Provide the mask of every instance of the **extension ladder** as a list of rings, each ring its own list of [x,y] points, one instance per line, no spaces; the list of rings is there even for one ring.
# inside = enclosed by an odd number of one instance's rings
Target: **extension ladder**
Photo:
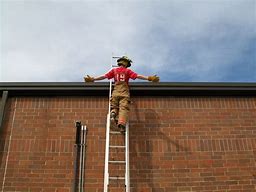
[[[107,116],[106,131],[106,136],[105,157],[105,161],[104,184],[104,192],[110,192],[110,188],[117,186],[119,190],[115,190],[115,191],[122,192],[130,192],[130,186],[129,163],[129,123],[126,124],[126,129],[125,134],[123,134],[118,131],[116,131],[110,130],[111,123],[110,122],[110,109],[111,111],[110,101],[112,90],[112,80],[110,80],[109,97],[109,108]],[[115,152],[117,152],[115,154],[118,155],[122,153],[124,157],[121,157],[125,159],[123,159],[110,157],[110,155],[114,155],[114,151]],[[111,67],[111,68],[116,66],[111,65]],[[120,58],[118,57],[111,57],[114,58]],[[122,152],[118,151],[122,149]],[[111,60],[111,64],[112,64],[112,58]],[[122,142],[119,141],[122,140]]]

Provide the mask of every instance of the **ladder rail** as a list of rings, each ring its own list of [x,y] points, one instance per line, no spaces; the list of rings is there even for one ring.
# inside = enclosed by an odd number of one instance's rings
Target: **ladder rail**
[[[126,163],[125,178],[125,184],[126,192],[130,192],[130,182],[129,167],[129,123],[128,121],[126,125],[125,140],[125,159]]]
[[[108,114],[107,117],[106,133],[106,139],[105,154],[105,163],[104,178],[104,192],[107,192],[107,190],[109,182],[108,183],[109,179],[108,165],[109,153],[109,134],[110,124],[109,120],[110,118],[110,114]]]
[[[111,107],[110,100],[112,92],[112,81],[110,78],[109,87],[109,102],[107,118],[106,131],[106,138],[105,155],[105,162],[104,179],[104,192],[107,192],[108,191],[109,177],[108,165],[109,155],[109,141],[110,125],[110,113]],[[112,68],[112,60],[113,56],[112,54],[111,61],[111,70]]]

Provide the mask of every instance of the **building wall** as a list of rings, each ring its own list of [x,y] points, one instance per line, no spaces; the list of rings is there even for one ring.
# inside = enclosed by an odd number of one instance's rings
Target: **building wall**
[[[225,192],[256,191],[256,97],[247,97],[134,97],[131,104],[130,133],[130,172],[131,192],[137,192],[208,191]],[[72,184],[74,175],[75,133],[74,121],[79,120],[88,127],[85,173],[85,192],[102,192],[104,179],[105,132],[108,97],[13,97],[8,100],[3,129],[0,142],[0,190],[7,191],[31,191],[67,192],[72,191]],[[119,188],[115,191],[124,191]]]

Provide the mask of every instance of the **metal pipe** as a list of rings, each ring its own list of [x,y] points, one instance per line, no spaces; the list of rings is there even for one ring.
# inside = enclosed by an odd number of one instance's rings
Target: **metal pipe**
[[[82,145],[82,153],[81,157],[82,155],[81,170],[81,192],[85,191],[84,190],[84,183],[85,169],[84,171],[85,164],[85,160],[86,144],[86,139],[87,131],[86,126],[82,126],[82,143],[81,141]]]
[[[79,140],[79,164],[78,179],[78,192],[81,192],[81,162],[82,148],[82,137],[81,139],[82,135],[82,126],[81,124],[79,131],[80,131]]]
[[[76,127],[76,141],[74,147],[76,148],[75,152],[74,169],[74,177],[73,188],[73,192],[75,192],[79,191],[79,183],[76,182],[79,182],[79,155],[81,144],[81,122],[77,121],[75,125]]]
[[[77,121],[76,124],[76,129],[77,127],[76,132],[76,143],[77,145],[80,144],[80,140],[81,130],[81,122]]]
[[[81,127],[81,134],[82,132],[81,136],[81,140],[80,155],[80,170],[79,174],[80,172],[79,179],[79,190],[80,188],[79,192],[83,192],[83,176],[82,178],[83,172],[83,161],[82,163],[83,159],[83,141],[84,135],[83,124]]]
[[[8,91],[3,91],[2,96],[1,102],[0,105],[0,133],[2,130],[3,123],[4,117],[6,104],[8,97]]]

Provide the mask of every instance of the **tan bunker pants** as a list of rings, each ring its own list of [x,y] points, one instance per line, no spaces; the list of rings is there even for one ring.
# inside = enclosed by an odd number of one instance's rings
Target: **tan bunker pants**
[[[115,112],[118,117],[118,124],[126,125],[128,119],[130,107],[130,97],[129,88],[127,84],[125,83],[121,83],[119,84],[115,84],[114,91],[113,89],[111,100],[110,99],[111,105],[111,112]]]

